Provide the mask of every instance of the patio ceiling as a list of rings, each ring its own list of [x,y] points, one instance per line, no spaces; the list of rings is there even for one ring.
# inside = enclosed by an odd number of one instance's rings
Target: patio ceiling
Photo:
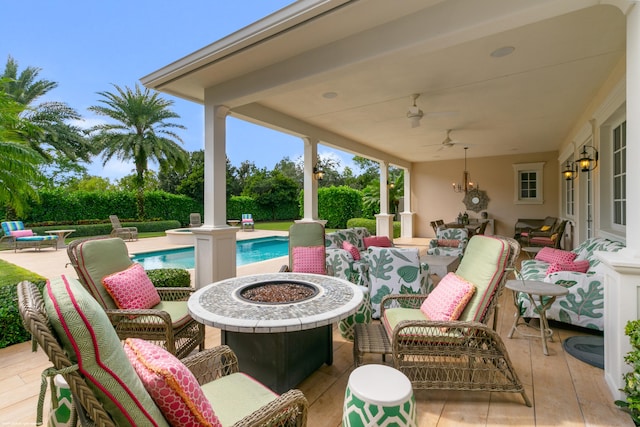
[[[463,158],[463,146],[469,146],[468,158],[558,150],[584,110],[615,67],[624,64],[626,21],[621,9],[595,0],[444,0],[378,0],[334,1],[302,0],[141,79],[145,86],[198,102],[212,102],[229,106],[232,115],[295,134],[317,138],[324,144],[378,158],[381,154],[395,164]],[[414,93],[420,94],[416,105],[425,113],[418,127],[412,128],[406,115]],[[492,57],[492,51],[507,46],[516,48],[509,56]],[[451,138],[460,143],[443,149],[447,129],[452,129]],[[629,1],[612,2],[628,8]]]

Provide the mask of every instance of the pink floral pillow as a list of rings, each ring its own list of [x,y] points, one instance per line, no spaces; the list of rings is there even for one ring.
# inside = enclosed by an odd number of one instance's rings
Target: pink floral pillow
[[[105,288],[112,297],[119,308],[126,309],[146,309],[151,308],[160,303],[160,297],[158,292],[140,264],[134,263],[125,270],[104,277],[102,281]]]
[[[366,237],[364,238],[364,242],[365,248],[368,248],[372,246],[377,247],[392,247],[392,244],[390,240],[387,236],[369,236],[371,237]]]
[[[217,427],[222,426],[220,422],[192,372],[177,358],[163,348],[145,340],[134,338],[129,338],[125,340],[124,349],[127,356],[146,389],[170,425],[194,427],[199,426],[208,426]]]
[[[438,239],[436,244],[440,247],[449,247],[458,248],[460,245],[460,240],[454,239]]]
[[[360,253],[357,247],[354,245],[346,241],[343,241],[342,246],[343,249],[349,251],[351,254],[354,260],[360,260]]]
[[[562,271],[572,271],[586,273],[589,269],[590,265],[588,260],[580,260],[567,263],[552,263],[549,267],[546,272],[547,275],[555,272]]]
[[[293,272],[307,273],[322,274],[326,274],[325,248],[322,246],[313,246],[309,247],[293,247]]]
[[[544,247],[536,254],[535,259],[540,261],[544,261],[550,263],[570,263],[576,258],[577,254],[570,251],[566,251],[549,247]]]
[[[27,237],[32,236],[34,235],[32,230],[15,230],[10,232],[11,236],[16,237]]]
[[[457,320],[475,292],[475,286],[454,273],[450,272],[441,280],[435,288],[424,301],[420,308],[428,319],[444,321]]]

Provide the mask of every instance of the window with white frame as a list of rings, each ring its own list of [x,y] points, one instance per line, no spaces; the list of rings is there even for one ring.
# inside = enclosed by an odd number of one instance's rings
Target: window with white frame
[[[535,163],[530,163],[514,164],[514,187],[515,191],[514,198],[514,203],[519,204],[543,204],[543,170],[544,162],[537,162]]]
[[[612,204],[613,208],[612,219],[615,225],[626,226],[626,121],[613,128],[612,134],[612,138],[613,180],[613,197]]]

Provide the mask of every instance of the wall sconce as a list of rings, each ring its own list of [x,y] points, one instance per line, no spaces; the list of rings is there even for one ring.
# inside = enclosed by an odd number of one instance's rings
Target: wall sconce
[[[391,189],[395,188],[395,184],[392,182],[387,181],[387,186],[390,190]]]
[[[579,166],[580,170],[583,172],[587,172],[593,170],[597,167],[598,159],[598,151],[592,146],[588,146],[584,145],[581,153],[581,157],[576,162]],[[590,153],[586,152],[588,147],[592,152]],[[591,154],[594,154],[592,159]]]
[[[577,169],[575,165],[571,163],[568,159],[567,162],[565,166],[565,168],[562,172],[562,176],[563,176],[565,180],[569,181],[575,179],[577,175]]]
[[[324,171],[322,170],[316,165],[313,169],[313,176],[316,180],[320,181],[323,179],[324,175]]]

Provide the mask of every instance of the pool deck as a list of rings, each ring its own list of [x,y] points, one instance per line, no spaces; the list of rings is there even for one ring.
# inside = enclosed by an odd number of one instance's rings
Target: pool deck
[[[46,278],[50,278],[62,275],[66,275],[78,278],[69,262],[66,249],[57,249],[47,248],[39,251],[32,249],[19,250],[15,252],[11,250],[0,251],[0,259],[4,260],[34,272]],[[186,247],[182,245],[169,244],[167,237],[142,238],[136,241],[125,241],[130,254],[134,254],[158,250],[180,248]],[[277,272],[281,266],[288,263],[286,256],[237,267],[237,276],[268,272]],[[288,232],[255,230],[251,232],[238,231],[236,235],[237,240],[242,240],[273,236],[288,236]]]

